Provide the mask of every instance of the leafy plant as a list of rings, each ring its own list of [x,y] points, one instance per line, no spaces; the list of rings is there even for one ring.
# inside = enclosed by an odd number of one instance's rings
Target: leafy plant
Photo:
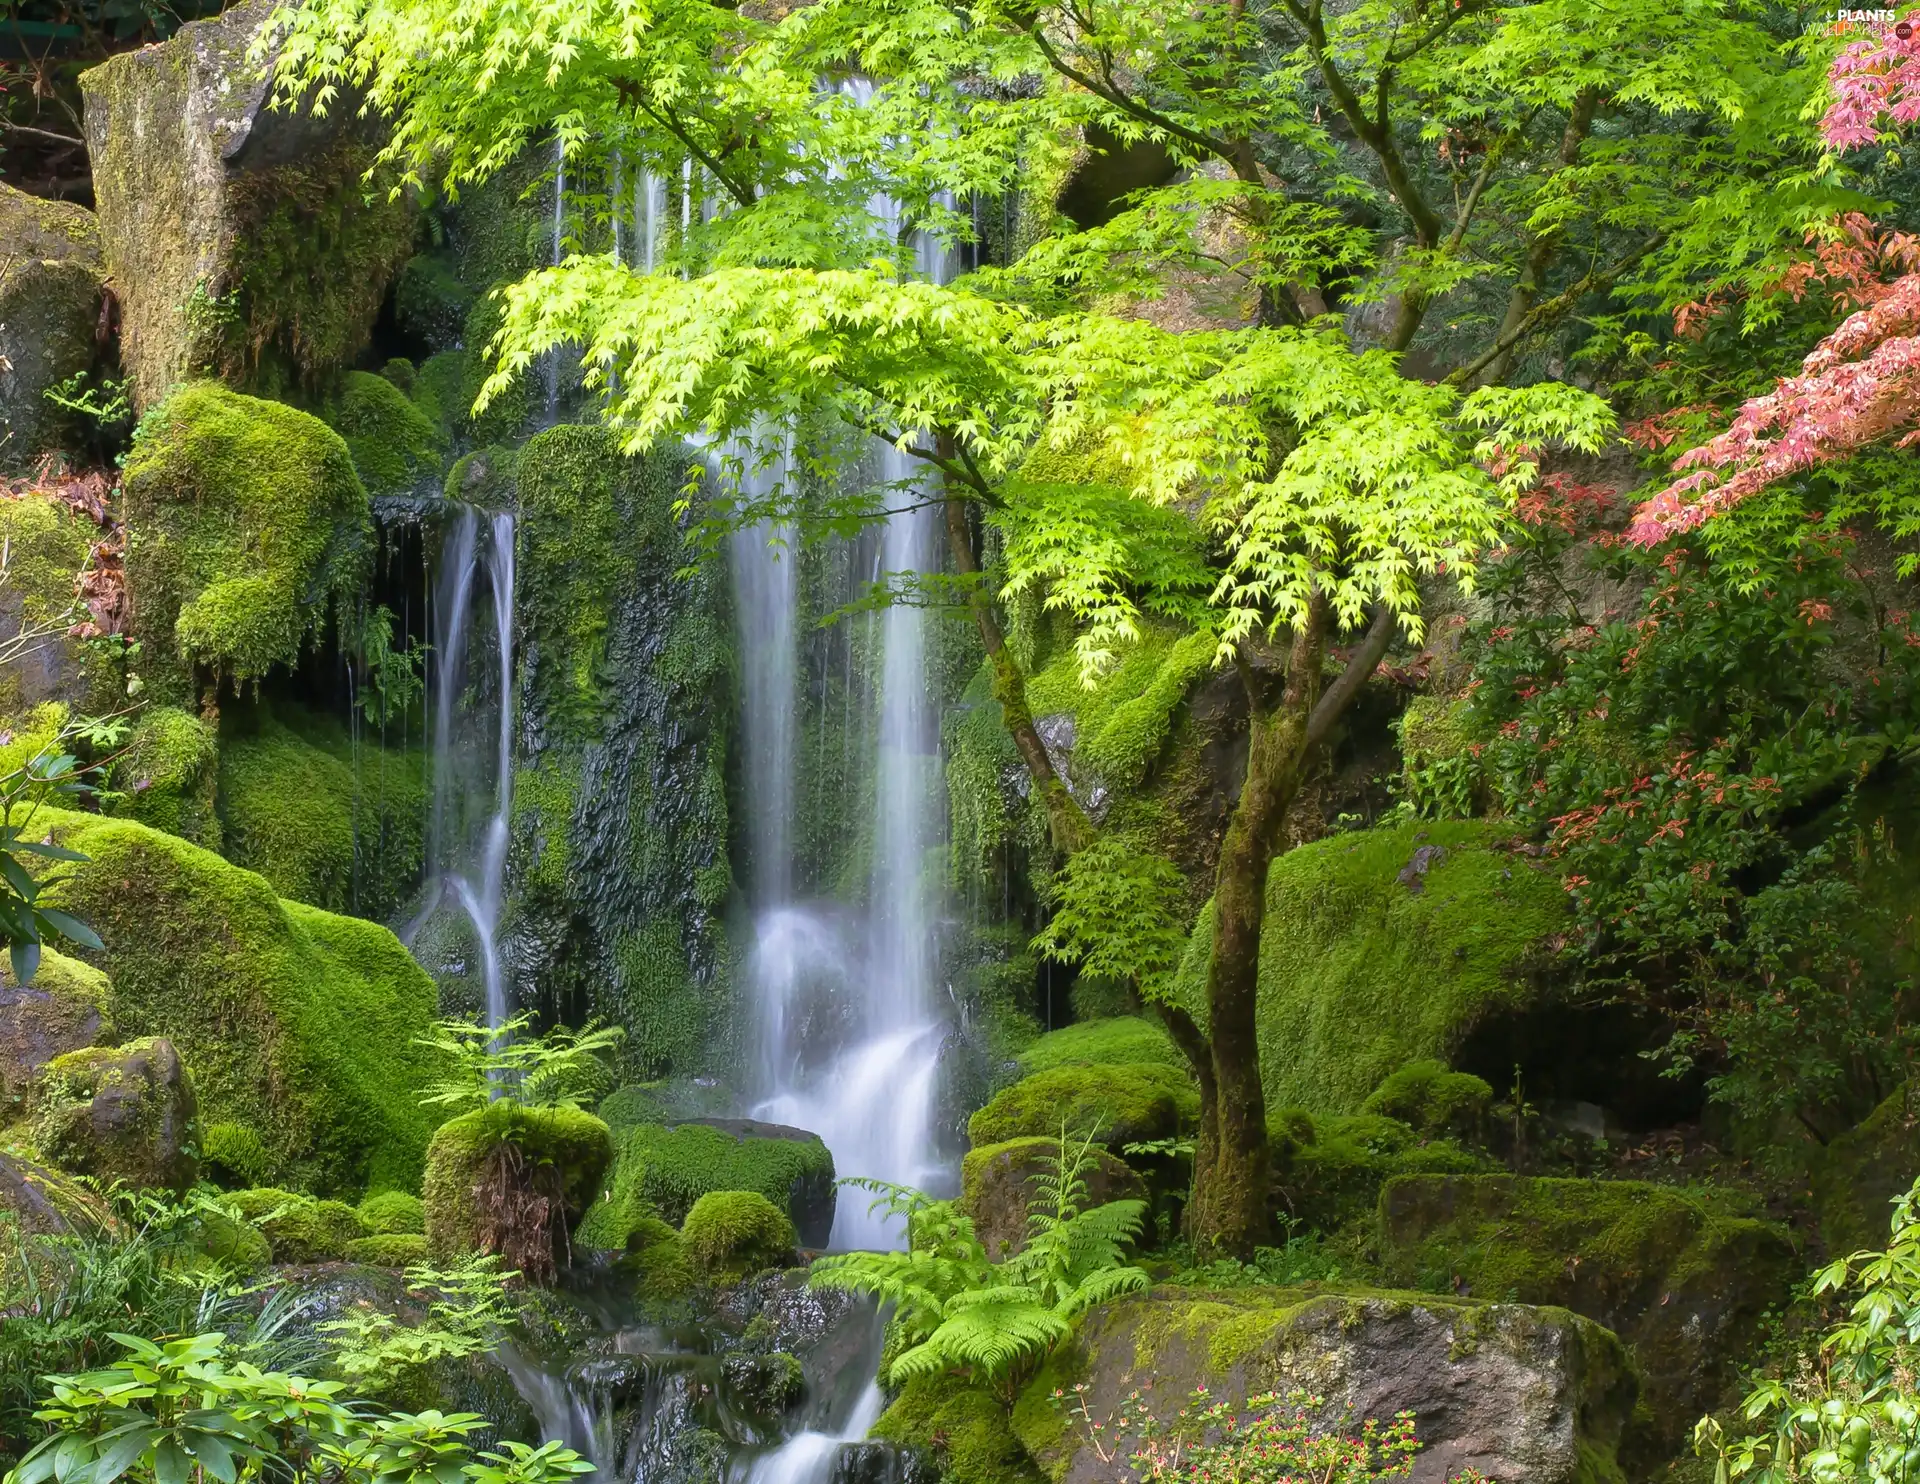
[[[1920,1394],[1915,1378],[1920,1368],[1920,1181],[1895,1203],[1889,1247],[1883,1252],[1860,1251],[1832,1263],[1815,1277],[1814,1294],[1858,1290],[1846,1318],[1829,1330],[1820,1349],[1820,1360],[1793,1377],[1764,1380],[1747,1395],[1740,1409],[1741,1420],[1760,1429],[1731,1438],[1717,1417],[1702,1418],[1695,1430],[1695,1452],[1714,1461],[1716,1484],[1742,1478],[1756,1484],[1854,1484],[1910,1484],[1920,1467]]]
[[[901,1348],[886,1368],[886,1379],[897,1385],[915,1376],[962,1370],[1010,1403],[1024,1380],[1071,1331],[1072,1320],[1097,1303],[1148,1287],[1147,1273],[1124,1263],[1125,1248],[1139,1235],[1146,1205],[1130,1199],[1088,1208],[1085,1173],[1095,1162],[1091,1137],[1078,1142],[1063,1131],[1052,1154],[1046,1158],[1027,1212],[1027,1242],[1020,1252],[996,1264],[988,1256],[970,1221],[950,1202],[934,1201],[908,1188],[868,1179],[843,1182],[877,1192],[875,1207],[904,1219],[909,1243],[905,1252],[860,1252],[829,1256],[815,1261],[810,1280],[817,1285],[867,1293],[895,1306],[893,1322]]]
[[[496,1096],[507,1096],[525,1106],[579,1108],[597,1100],[611,1085],[613,1075],[604,1058],[624,1039],[624,1028],[591,1022],[578,1031],[562,1026],[536,1037],[526,1035],[533,1018],[524,1012],[495,1027],[454,1020],[436,1021],[429,1036],[416,1038],[414,1043],[442,1052],[452,1064],[448,1077],[422,1088],[419,1100],[430,1106],[482,1106]]]
[[[348,1305],[339,1317],[317,1326],[332,1346],[332,1366],[362,1393],[377,1394],[396,1388],[422,1368],[442,1360],[459,1359],[491,1349],[501,1330],[515,1320],[517,1310],[507,1297],[507,1285],[517,1274],[504,1269],[497,1255],[468,1255],[446,1270],[423,1264],[407,1268],[407,1298],[427,1308],[423,1322],[405,1323],[392,1314],[364,1302]]]
[[[404,649],[394,648],[393,615],[385,606],[376,606],[359,622],[357,643],[362,675],[354,699],[370,723],[381,728],[406,715],[422,699],[425,690],[424,669],[427,647],[420,643]]]

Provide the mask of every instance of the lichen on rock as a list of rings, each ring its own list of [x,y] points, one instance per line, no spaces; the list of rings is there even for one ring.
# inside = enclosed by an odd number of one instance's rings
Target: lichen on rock
[[[89,1047],[61,1054],[45,1066],[34,1094],[30,1135],[40,1155],[63,1170],[109,1184],[119,1181],[135,1189],[187,1190],[198,1176],[198,1108],[192,1082],[174,1046],[164,1037],[147,1037],[118,1048]]]
[[[15,980],[8,962],[0,961],[0,1124],[10,1122],[24,1107],[41,1071],[59,1055],[113,1041],[114,1033],[108,1010],[111,988],[106,976],[92,966],[43,947],[39,966],[30,984],[22,987]]]
[[[36,455],[60,441],[65,416],[44,394],[68,379],[89,370],[96,357],[105,273],[94,214],[72,203],[39,199],[0,182],[0,470],[27,467]]]

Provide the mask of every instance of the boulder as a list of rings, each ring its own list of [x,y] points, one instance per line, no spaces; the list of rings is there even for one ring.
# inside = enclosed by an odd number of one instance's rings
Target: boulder
[[[688,1213],[680,1234],[694,1271],[708,1281],[734,1283],[765,1269],[791,1266],[798,1238],[793,1224],[782,1209],[755,1191],[715,1191],[702,1196]]]
[[[1907,1192],[1920,1174],[1920,1098],[1911,1085],[1889,1096],[1861,1124],[1828,1144],[1813,1171],[1813,1197],[1821,1239],[1831,1257],[1861,1250],[1884,1250],[1889,1237],[1893,1200]]]
[[[61,1235],[71,1231],[76,1221],[98,1225],[109,1218],[103,1201],[60,1172],[13,1155],[0,1152],[0,1215],[14,1223],[22,1236]]]
[[[999,1261],[1020,1251],[1025,1244],[1029,1203],[1041,1194],[1039,1179],[1049,1168],[1047,1160],[1058,1153],[1059,1139],[1030,1136],[970,1150],[963,1160],[961,1204],[992,1260]],[[1120,1159],[1098,1149],[1091,1151],[1096,1162],[1085,1174],[1089,1207],[1123,1199],[1148,1201],[1148,1191],[1140,1175]]]
[[[1412,1461],[1413,1484],[1439,1484],[1472,1467],[1492,1479],[1541,1484],[1584,1484],[1620,1476],[1617,1455],[1633,1414],[1638,1385],[1625,1349],[1609,1330],[1563,1309],[1481,1303],[1402,1293],[1311,1293],[1296,1289],[1242,1288],[1214,1293],[1165,1288],[1091,1310],[1075,1335],[1024,1390],[1013,1412],[1013,1428],[1028,1453],[1059,1484],[1088,1484],[1112,1476],[1056,1404],[1056,1388],[1088,1387],[1079,1396],[1094,1419],[1110,1418],[1136,1390],[1164,1423],[1204,1384],[1211,1399],[1236,1405],[1259,1393],[1304,1390],[1324,1401],[1319,1423],[1329,1428],[1411,1411],[1422,1448]]]
[[[197,1103],[191,1079],[171,1041],[154,1036],[117,1048],[91,1047],[57,1056],[47,1065],[35,1097],[31,1125],[34,1142],[44,1157],[69,1172],[143,1188],[185,1191],[198,1177]]]
[[[1643,1377],[1657,1442],[1676,1448],[1696,1418],[1731,1399],[1768,1309],[1784,1300],[1802,1267],[1784,1228],[1687,1191],[1638,1182],[1514,1177],[1510,1175],[1408,1175],[1390,1179],[1380,1196],[1380,1258],[1392,1282],[1565,1307],[1610,1327],[1628,1344]]]
[[[114,56],[81,76],[102,250],[122,314],[121,351],[136,405],[143,411],[191,376],[212,374],[274,393],[350,362],[367,341],[387,288],[411,252],[416,216],[414,202],[364,184],[378,141],[352,101],[337,98],[323,119],[303,109],[271,109],[268,80],[248,53],[272,7],[260,0],[182,28],[167,42]]]
[[[107,1008],[111,987],[105,975],[88,965],[47,948],[29,986],[18,986],[7,963],[0,961],[0,1119],[9,1120],[24,1109],[34,1083],[45,1066],[59,1056],[114,1039]]]
[[[101,309],[104,271],[98,230],[93,213],[70,203],[42,200],[0,183],[0,469],[25,467],[36,454],[59,443],[64,415],[44,397],[47,390],[93,366]]]
[[[29,629],[45,634],[0,671],[0,714],[9,718],[17,735],[22,721],[49,705],[59,704],[88,713],[116,710],[124,703],[124,676],[68,630],[89,617],[89,609],[77,601],[77,584],[89,574],[92,550],[105,534],[92,518],[49,491],[17,488],[0,493],[0,539],[8,552],[8,578],[0,588],[0,633],[14,634]],[[0,442],[0,472],[4,472],[6,443]],[[4,432],[6,411],[0,407],[0,432]]]
[[[978,1146],[1024,1137],[1094,1134],[1099,1141],[1117,1150],[1129,1143],[1170,1139],[1194,1122],[1198,1112],[1198,1096],[1187,1073],[1180,1067],[1158,1064],[1068,1065],[1037,1072],[1000,1091],[968,1120],[969,1139]]]
[[[426,1234],[434,1257],[444,1260],[470,1252],[495,1252],[534,1282],[551,1276],[571,1258],[571,1234],[591,1204],[614,1153],[608,1126],[592,1114],[570,1108],[529,1108],[503,1099],[441,1125],[429,1146],[423,1195]]]

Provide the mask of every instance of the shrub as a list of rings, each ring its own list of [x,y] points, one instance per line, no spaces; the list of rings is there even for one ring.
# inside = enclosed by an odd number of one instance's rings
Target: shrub
[[[735,1282],[757,1271],[791,1263],[798,1239],[792,1220],[762,1194],[744,1191],[717,1191],[702,1196],[689,1212],[680,1233],[695,1272],[710,1281]]]
[[[1446,1133],[1467,1138],[1480,1132],[1494,1093],[1490,1085],[1477,1076],[1451,1071],[1442,1061],[1428,1059],[1411,1062],[1389,1076],[1363,1103],[1361,1113],[1398,1119],[1428,1138]]]
[[[425,1235],[425,1208],[420,1198],[404,1191],[386,1191],[367,1197],[359,1206],[359,1213],[373,1235]]]

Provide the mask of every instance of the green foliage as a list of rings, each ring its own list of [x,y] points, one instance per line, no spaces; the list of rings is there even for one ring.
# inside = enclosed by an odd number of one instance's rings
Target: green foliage
[[[1071,647],[1064,647],[1048,665],[1029,676],[1028,698],[1037,715],[1067,711],[1075,717],[1074,761],[1089,766],[1096,777],[1115,789],[1135,788],[1144,780],[1167,739],[1176,712],[1194,683],[1212,668],[1217,641],[1207,632],[1185,633],[1163,625],[1143,627],[1139,639],[1125,647],[1111,668],[1089,689]]]
[[[292,666],[333,611],[345,612],[362,583],[373,541],[367,498],[345,444],[320,420],[281,403],[261,401],[206,382],[181,387],[143,424],[124,472],[125,519],[130,534],[126,562],[129,586],[141,593],[137,634],[154,651],[207,667],[237,683],[258,680],[274,665]],[[168,701],[192,700],[192,692],[183,686]]]
[[[344,438],[360,480],[372,496],[403,495],[440,488],[448,445],[438,426],[388,376],[350,370],[341,376],[322,413],[327,423]]]
[[[1493,1088],[1480,1077],[1451,1071],[1442,1061],[1426,1060],[1411,1062],[1386,1078],[1362,1104],[1360,1113],[1397,1119],[1428,1137],[1449,1134],[1468,1137],[1480,1132],[1493,1097]]]
[[[461,1359],[496,1348],[502,1330],[513,1322],[518,1312],[508,1295],[508,1283],[518,1275],[504,1270],[497,1256],[465,1256],[443,1270],[426,1264],[423,1254],[407,1267],[407,1301],[426,1310],[422,1320],[404,1324],[383,1309],[353,1304],[316,1328],[330,1339],[333,1366],[356,1390],[373,1395],[393,1394],[437,1362]],[[345,1254],[350,1260],[371,1261],[425,1244],[424,1237],[402,1238],[398,1244],[392,1236],[366,1238],[349,1245]],[[380,1252],[369,1252],[365,1244],[384,1240],[390,1245]]]
[[[532,1014],[522,1013],[495,1027],[450,1020],[436,1021],[431,1033],[415,1042],[440,1053],[450,1067],[442,1079],[423,1087],[420,1100],[427,1105],[457,1107],[483,1106],[497,1096],[507,1096],[523,1107],[580,1110],[583,1104],[597,1101],[612,1084],[612,1073],[604,1058],[625,1038],[623,1028],[590,1023],[578,1032],[560,1025],[537,1037],[526,1034],[532,1023]]]
[[[1158,1021],[1137,1017],[1116,1017],[1071,1025],[1037,1038],[1020,1053],[1019,1061],[1024,1073],[1031,1075],[1068,1065],[1158,1065],[1184,1068],[1184,1059]]]
[[[970,1221],[950,1203],[930,1201],[917,1192],[875,1181],[849,1182],[876,1192],[877,1204],[905,1223],[908,1251],[832,1255],[814,1262],[810,1283],[868,1293],[893,1306],[897,1344],[884,1376],[892,1385],[960,1369],[1010,1403],[1026,1378],[1071,1331],[1071,1320],[1097,1303],[1148,1287],[1147,1274],[1124,1264],[1125,1249],[1138,1235],[1146,1206],[1137,1200],[1087,1207],[1085,1173],[1094,1156],[1092,1140],[1076,1140],[1062,1131],[1029,1205],[1027,1242],[1020,1252],[998,1264],[991,1262]]]
[[[1032,1074],[1000,1092],[968,1120],[969,1139],[976,1147],[1057,1131],[1063,1123],[1075,1133],[1117,1147],[1128,1142],[1172,1137],[1191,1124],[1198,1111],[1198,1097],[1184,1068],[1164,1064],[1140,1063],[1128,1065],[1061,1065]]]
[[[46,829],[52,813],[42,807],[64,801],[80,801],[96,791],[64,744],[71,736],[64,726],[49,744],[37,748],[22,763],[0,777],[0,940],[6,942],[14,983],[29,986],[39,966],[43,944],[50,938],[97,950],[103,947],[100,937],[82,919],[42,899],[42,894],[61,879],[38,863],[86,863],[86,854],[53,842]],[[29,869],[29,861],[38,867],[39,875]]]
[[[1187,946],[1185,915],[1186,879],[1173,864],[1123,836],[1109,833],[1072,855],[1051,885],[1052,915],[1032,946],[1054,962],[1078,963],[1081,973],[1133,984],[1143,999],[1162,1002],[1174,995],[1174,977]]]
[[[379,1234],[350,1241],[344,1251],[345,1260],[366,1265],[393,1268],[407,1268],[427,1263],[430,1258],[430,1244],[423,1232]]]
[[[374,1235],[424,1234],[424,1205],[418,1197],[403,1191],[389,1190],[368,1197],[359,1204],[359,1214]]]
[[[334,1261],[344,1257],[348,1243],[369,1236],[369,1228],[354,1208],[336,1200],[322,1200],[272,1187],[236,1191],[221,1198],[221,1203],[257,1227],[268,1239],[275,1262],[294,1264]]]
[[[795,1226],[785,1211],[757,1192],[719,1190],[702,1195],[688,1212],[680,1233],[694,1270],[709,1281],[733,1282],[767,1268],[789,1265],[798,1242]]]
[[[631,1234],[648,1217],[681,1222],[699,1199],[710,1192],[747,1191],[757,1193],[794,1215],[805,1193],[826,1191],[835,1177],[831,1153],[817,1137],[794,1139],[742,1135],[697,1123],[663,1124],[652,1120],[660,1115],[651,1111],[646,1119],[618,1129],[617,1152],[606,1190],[580,1227],[579,1240],[590,1247],[617,1248],[627,1245]],[[611,1120],[618,1111],[602,1111]]]
[[[425,697],[424,667],[427,647],[421,642],[403,650],[393,647],[393,614],[384,606],[375,606],[358,624],[355,646],[360,664],[360,677],[354,700],[372,726],[382,730],[407,718]]]
[[[1825,1334],[1819,1367],[1785,1379],[1764,1379],[1749,1392],[1740,1408],[1740,1435],[1730,1437],[1720,1418],[1702,1418],[1695,1433],[1697,1452],[1716,1461],[1716,1478],[1752,1479],[1760,1484],[1786,1484],[1790,1481],[1903,1481],[1911,1476],[1916,1443],[1920,1443],[1920,1399],[1916,1399],[1914,1347],[1920,1332],[1920,1184],[1896,1202],[1889,1245],[1884,1251],[1858,1251],[1822,1269],[1813,1284],[1816,1293],[1858,1290],[1847,1316]]]
[[[221,822],[216,812],[216,789],[220,751],[216,729],[193,712],[176,706],[154,705],[141,711],[126,744],[114,761],[110,781],[117,797],[110,811],[215,850],[221,846]]]

